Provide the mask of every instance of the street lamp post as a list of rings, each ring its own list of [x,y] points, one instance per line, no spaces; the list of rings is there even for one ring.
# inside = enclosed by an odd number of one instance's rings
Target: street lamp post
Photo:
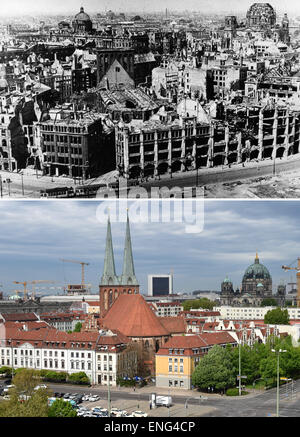
[[[241,340],[240,338],[239,347],[239,396],[241,396]]]
[[[110,366],[109,359],[110,355],[108,352],[108,417],[110,417],[111,413],[111,401],[110,384]]]
[[[277,353],[277,395],[276,412],[276,416],[279,417],[279,370],[280,372],[279,365],[279,361],[280,353],[284,353],[288,351],[280,349],[277,351],[274,349],[272,349],[272,352]]]
[[[21,178],[22,190],[22,194],[24,197],[24,185],[23,176],[23,172],[21,172]]]
[[[191,399],[199,399],[199,401],[207,400],[208,399],[207,397],[203,397],[201,394],[199,397],[191,397],[187,398],[184,405],[185,411],[185,415],[187,416],[188,405],[188,401]]]

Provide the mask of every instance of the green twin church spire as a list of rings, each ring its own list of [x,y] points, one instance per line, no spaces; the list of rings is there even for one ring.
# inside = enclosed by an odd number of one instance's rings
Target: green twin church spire
[[[113,249],[110,218],[108,220],[107,229],[106,244],[103,274],[101,278],[101,285],[122,285],[139,285],[135,274],[133,259],[131,239],[129,222],[129,218],[127,213],[127,218],[126,231],[124,252],[123,267],[122,275],[118,277],[116,274]]]
[[[118,285],[119,283],[118,278],[115,271],[115,266],[113,248],[112,242],[111,227],[110,219],[108,219],[107,229],[106,244],[104,264],[103,274],[101,280],[101,285]]]
[[[125,240],[124,254],[123,263],[123,268],[122,275],[120,278],[120,284],[123,285],[138,285],[138,282],[135,275],[132,250],[130,230],[128,213],[127,215],[126,233]]]

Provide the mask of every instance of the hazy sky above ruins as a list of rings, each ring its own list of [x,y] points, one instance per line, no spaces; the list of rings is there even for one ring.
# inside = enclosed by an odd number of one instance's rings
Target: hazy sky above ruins
[[[124,12],[137,11],[141,12],[158,11],[164,11],[166,7],[171,10],[187,10],[202,11],[205,13],[215,12],[242,13],[246,12],[250,5],[254,3],[252,0],[216,0],[213,2],[210,0],[187,0],[183,2],[180,0],[166,0],[162,2],[159,0],[127,0],[125,3],[124,0],[105,0],[100,2],[99,0],[64,0],[63,2],[60,0],[38,0],[11,0],[1,5],[1,15],[10,15],[15,14],[20,15],[29,14],[75,14],[82,5],[87,12],[93,13],[96,12],[103,12],[110,9],[116,12]],[[298,1],[294,0],[271,0],[270,4],[280,12],[300,12],[300,5]]]

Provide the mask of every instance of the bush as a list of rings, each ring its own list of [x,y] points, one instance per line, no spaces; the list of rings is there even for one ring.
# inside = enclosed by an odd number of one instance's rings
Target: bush
[[[39,371],[40,373],[40,377],[44,378],[47,374],[48,372],[48,370],[43,369]]]
[[[132,379],[128,380],[124,380],[123,378],[117,378],[117,385],[118,385],[122,387],[131,387],[135,386],[136,381]]]
[[[12,372],[12,369],[11,368],[6,366],[2,366],[0,369],[0,374],[8,376],[11,376]]]
[[[77,417],[77,413],[69,402],[65,401],[62,399],[56,399],[50,407],[48,411],[48,417]]]
[[[65,372],[59,372],[51,371],[47,371],[44,375],[44,380],[51,382],[66,382],[68,374]]]
[[[89,385],[90,383],[90,381],[86,374],[83,372],[78,372],[76,373],[75,373],[68,375],[68,379],[67,382],[71,382],[75,384],[82,384]]]
[[[230,388],[226,390],[226,396],[239,396],[239,389],[237,388]],[[241,395],[245,395],[249,393],[245,391],[243,391],[242,390]]]

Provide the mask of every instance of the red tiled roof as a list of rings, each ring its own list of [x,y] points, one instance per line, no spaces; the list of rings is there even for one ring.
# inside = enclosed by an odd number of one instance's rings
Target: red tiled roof
[[[179,333],[185,333],[186,329],[186,325],[185,320],[181,317],[160,317],[159,319],[162,324],[166,329],[168,331],[172,334]]]
[[[37,321],[38,319],[37,315],[34,313],[1,313],[1,315],[5,321],[20,321],[18,322],[27,321]]]
[[[209,330],[215,330],[216,327],[219,326],[219,322],[207,322],[203,324],[203,329],[202,327],[203,332]]]
[[[163,325],[151,309],[141,294],[123,294],[118,297],[108,311],[103,320],[103,325],[110,329],[117,329],[125,335],[129,337],[151,337],[168,336],[170,333]]]
[[[225,344],[236,343],[236,341],[229,333],[225,332],[215,333],[205,333],[194,335],[180,336],[176,336],[169,339],[157,353],[157,355],[169,355],[169,349],[184,349],[184,355],[192,355],[192,349],[197,349],[204,348],[215,345],[220,344],[218,345]]]
[[[45,328],[54,329],[53,327],[46,322],[44,321],[35,321],[23,322],[19,322],[7,321],[9,322],[5,322],[5,327],[8,328],[17,328],[23,330],[30,330],[28,331],[35,330]]]
[[[202,333],[201,336],[204,341],[209,345],[221,344],[230,343],[234,343],[236,342],[232,336],[229,332],[221,331],[222,332],[206,333]]]
[[[69,334],[65,332],[53,329],[45,329],[29,331],[21,330],[15,327],[8,327],[4,324],[5,329],[0,330],[0,340],[4,340],[8,341],[11,340],[11,345],[14,347],[19,346],[25,343],[29,343],[36,347],[52,348],[71,348],[73,343],[76,348],[83,349],[92,349],[96,347],[105,345],[112,347],[116,345],[129,343],[129,339],[117,330],[112,331],[115,335],[102,335],[98,332],[74,332]],[[90,343],[92,347],[88,347]]]

